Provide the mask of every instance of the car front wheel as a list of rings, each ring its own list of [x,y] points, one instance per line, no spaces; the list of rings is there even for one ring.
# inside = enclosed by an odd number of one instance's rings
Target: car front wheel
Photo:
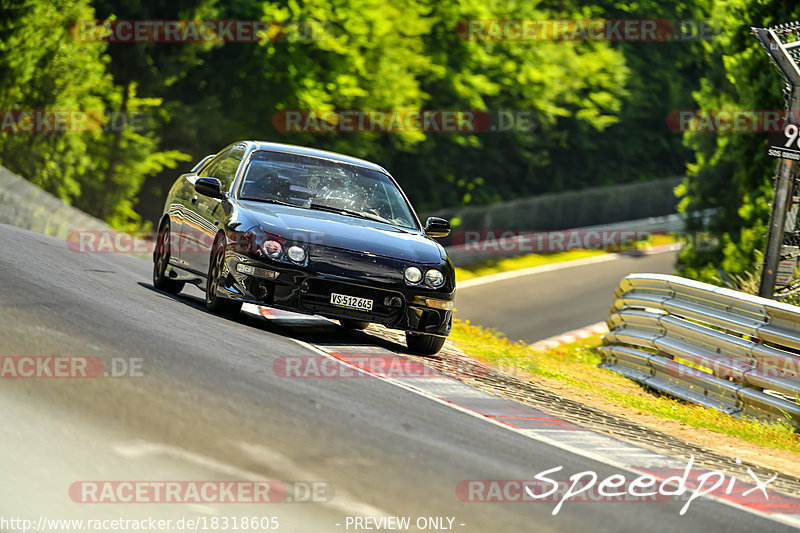
[[[206,296],[205,300],[207,309],[215,313],[225,315],[234,315],[240,311],[242,306],[242,302],[229,299],[217,296],[217,289],[219,288],[224,270],[224,258],[225,246],[222,238],[218,237],[215,241],[210,260],[208,276],[206,282]]]
[[[438,336],[426,334],[421,334],[406,332],[406,342],[410,351],[423,355],[434,355],[438,353],[444,345],[446,338]]]

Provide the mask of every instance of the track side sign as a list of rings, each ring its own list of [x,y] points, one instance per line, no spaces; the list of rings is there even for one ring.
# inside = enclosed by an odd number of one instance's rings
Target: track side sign
[[[768,155],[771,157],[795,160],[800,160],[800,129],[797,124],[797,118],[790,112],[784,120],[781,128],[777,130],[769,132]]]

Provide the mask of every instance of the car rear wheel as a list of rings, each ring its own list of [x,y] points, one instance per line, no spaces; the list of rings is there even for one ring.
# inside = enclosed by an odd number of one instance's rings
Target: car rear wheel
[[[222,238],[218,237],[214,243],[211,256],[208,275],[206,283],[206,305],[207,309],[215,313],[225,315],[235,315],[241,310],[242,302],[216,296],[224,270],[224,254],[225,246]]]
[[[162,226],[159,232],[154,255],[153,280],[154,288],[175,294],[179,293],[183,288],[185,284],[184,282],[171,279],[166,275],[166,269],[169,263],[170,253],[170,233],[169,222],[165,222]]]
[[[446,337],[442,337],[428,334],[419,334],[406,332],[406,342],[410,351],[423,355],[434,355],[439,352],[445,343]]]
[[[354,330],[363,330],[367,328],[369,324],[369,322],[354,320],[355,319],[340,318],[339,321],[341,325],[347,329]]]

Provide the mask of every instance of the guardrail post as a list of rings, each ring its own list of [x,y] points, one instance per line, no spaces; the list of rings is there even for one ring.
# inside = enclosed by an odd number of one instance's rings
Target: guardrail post
[[[787,222],[793,222],[787,219],[787,214],[791,208],[793,196],[792,192],[797,173],[798,163],[794,160],[781,158],[777,165],[777,173],[775,177],[774,196],[765,252],[764,257],[764,264],[759,289],[759,296],[773,299],[775,290],[778,267],[781,258]],[[792,91],[791,109],[787,112],[792,113],[800,111],[800,90],[796,86]],[[790,231],[795,228],[789,228]]]
[[[784,128],[787,142],[780,151],[781,155],[800,155],[800,141],[797,128],[800,115],[800,70],[797,63],[800,58],[800,24],[796,22],[771,28],[750,28],[790,88],[787,101]],[[766,298],[774,298],[779,264],[782,258],[784,239],[787,223],[792,224],[788,231],[794,231],[794,220],[787,220],[787,212],[791,209],[793,202],[793,191],[798,168],[798,160],[781,156],[776,169],[774,196],[759,290],[759,295]],[[794,127],[795,135],[791,137],[787,132],[789,127]],[[791,150],[796,140],[798,149]]]

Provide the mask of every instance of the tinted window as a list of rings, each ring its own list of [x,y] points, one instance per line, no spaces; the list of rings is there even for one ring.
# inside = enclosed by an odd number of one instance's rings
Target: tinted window
[[[406,228],[419,229],[410,208],[401,193],[389,177],[383,173],[362,167],[315,157],[266,151],[253,152],[245,171],[239,194],[240,199],[284,203],[303,208],[332,211],[352,216],[371,219]]]
[[[222,191],[229,191],[236,174],[238,168],[244,155],[245,149],[244,145],[237,145],[223,152],[213,159],[198,173],[200,176],[217,178],[222,182]]]

